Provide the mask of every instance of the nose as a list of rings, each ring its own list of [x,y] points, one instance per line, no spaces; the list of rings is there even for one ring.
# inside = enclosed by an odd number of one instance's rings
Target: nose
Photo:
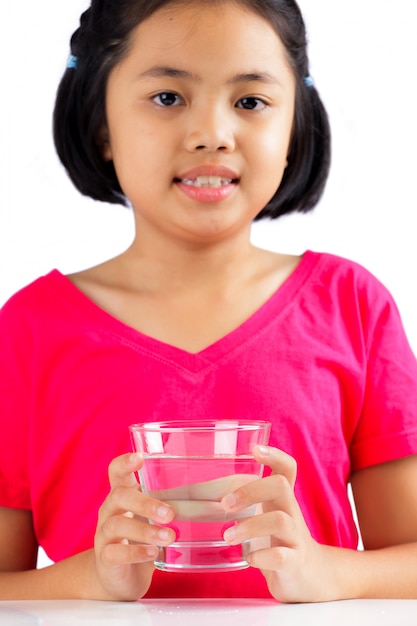
[[[187,151],[192,152],[200,151],[215,152],[219,151],[226,152],[232,152],[235,147],[235,132],[230,114],[226,111],[224,107],[214,103],[201,107],[195,107],[190,112],[186,123],[187,127],[185,141],[185,146]]]

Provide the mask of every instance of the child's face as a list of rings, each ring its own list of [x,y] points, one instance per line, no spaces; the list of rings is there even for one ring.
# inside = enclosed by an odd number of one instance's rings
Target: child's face
[[[248,231],[253,219],[276,192],[285,170],[294,114],[295,82],[280,39],[266,20],[233,3],[205,6],[194,2],[187,6],[171,5],[155,13],[134,31],[131,50],[110,75],[107,92],[108,142],[104,149],[105,159],[113,160],[122,189],[131,202],[141,229],[147,227],[175,238],[205,242]]]

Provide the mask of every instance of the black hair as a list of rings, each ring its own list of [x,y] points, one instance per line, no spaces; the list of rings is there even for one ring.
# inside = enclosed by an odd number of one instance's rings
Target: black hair
[[[113,203],[129,204],[120,186],[113,163],[103,159],[100,138],[106,123],[106,91],[108,78],[113,68],[122,60],[129,50],[132,31],[143,21],[159,9],[169,4],[189,4],[191,0],[92,0],[91,5],[81,16],[80,25],[71,38],[71,52],[77,59],[77,69],[67,68],[58,89],[54,111],[53,130],[56,150],[71,179],[80,192],[97,200]],[[330,166],[330,131],[327,113],[316,88],[305,79],[309,74],[306,31],[303,18],[295,0],[199,0],[203,2],[234,1],[266,19],[274,28],[283,43],[296,80],[295,113],[287,167],[278,190],[256,218],[275,218],[295,211],[307,212],[317,204],[324,190]]]

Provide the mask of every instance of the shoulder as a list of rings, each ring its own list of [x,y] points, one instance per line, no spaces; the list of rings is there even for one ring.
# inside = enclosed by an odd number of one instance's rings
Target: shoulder
[[[30,328],[34,328],[41,324],[48,325],[48,321],[53,317],[61,299],[59,296],[65,293],[67,280],[58,270],[52,270],[51,272],[38,278],[29,284],[20,289],[6,301],[0,309],[0,330],[2,337],[6,334],[27,336]]]
[[[377,328],[389,321],[391,328],[400,328],[402,324],[397,305],[388,289],[375,275],[359,263],[342,257],[326,253],[309,252],[307,257],[311,265],[307,287],[304,292],[305,296],[305,303],[314,314],[317,322],[319,317],[330,323],[337,319],[344,328],[361,328],[363,333],[369,337],[373,335]]]
[[[321,278],[325,278],[331,281],[346,279],[361,283],[366,283],[382,285],[375,275],[362,265],[356,261],[337,255],[325,252],[319,252],[307,251],[306,255],[316,267]]]
[[[344,294],[351,295],[355,293],[357,297],[364,299],[368,298],[387,301],[392,301],[392,297],[389,291],[385,286],[374,274],[359,263],[355,261],[329,253],[314,252],[308,251],[307,255],[312,266],[310,277],[313,284],[323,286],[331,293],[343,297]]]
[[[53,270],[44,276],[38,278],[29,284],[21,288],[6,301],[0,309],[0,316],[3,317],[16,314],[21,311],[31,311],[35,308],[42,307],[54,284],[62,278],[65,279],[57,270]]]
[[[46,354],[50,350],[60,350],[60,340],[65,340],[68,330],[74,323],[76,308],[76,297],[73,293],[74,289],[68,279],[56,269],[38,278],[18,291],[7,300],[0,310],[0,369],[10,368],[12,363],[16,363],[20,369],[28,371],[38,363],[40,356]]]

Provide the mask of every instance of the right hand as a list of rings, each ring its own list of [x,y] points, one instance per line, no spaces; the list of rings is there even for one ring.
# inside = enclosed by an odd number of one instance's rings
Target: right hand
[[[143,457],[139,454],[125,454],[113,460],[109,467],[110,492],[99,511],[94,547],[96,573],[102,599],[119,600],[136,600],[143,596],[149,588],[154,568],[153,562],[158,554],[158,546],[166,546],[175,541],[175,533],[172,529],[159,526],[171,522],[174,516],[173,510],[163,502],[142,493],[134,473],[142,467]]]

